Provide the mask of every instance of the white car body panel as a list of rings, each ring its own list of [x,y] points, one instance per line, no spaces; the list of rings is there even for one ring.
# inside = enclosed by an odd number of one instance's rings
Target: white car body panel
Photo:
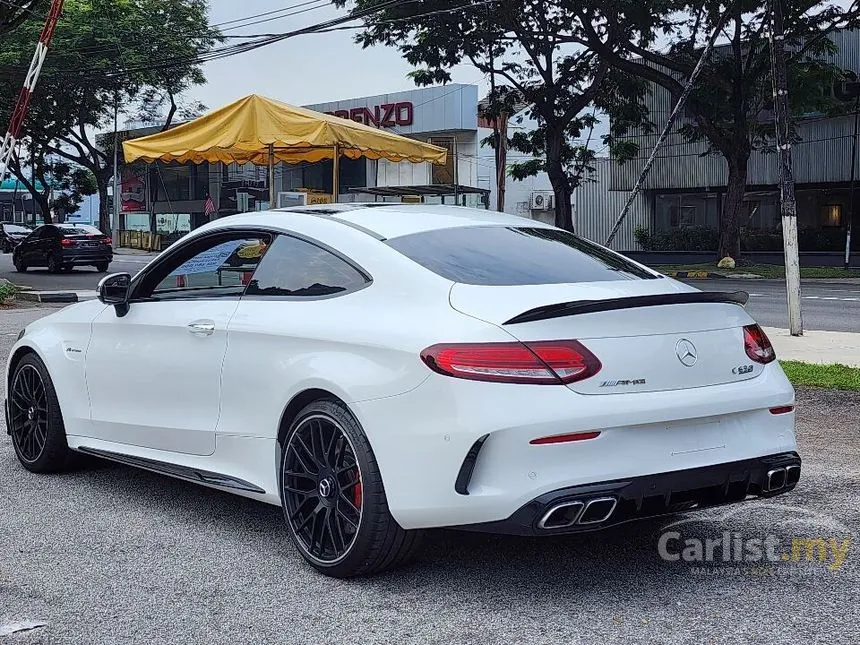
[[[753,364],[752,371],[734,375],[732,368],[751,363],[744,352],[742,327],[753,323],[742,307],[730,304],[682,304],[584,314],[509,325],[503,323],[529,309],[559,302],[698,291],[668,278],[532,286],[486,287],[455,283],[427,270],[377,239],[454,226],[549,226],[516,217],[453,207],[349,208],[335,204],[318,212],[258,213],[220,219],[193,232],[181,245],[209,232],[231,228],[276,230],[316,240],[351,259],[373,278],[370,285],[345,295],[305,299],[279,298],[204,299],[133,303],[124,318],[97,301],[72,306],[30,325],[12,351],[33,350],[46,362],[61,402],[70,448],[107,451],[220,473],[248,482],[265,492],[230,491],[279,505],[277,436],[289,403],[302,392],[323,389],[342,400],[361,424],[378,460],[391,514],[405,528],[453,526],[502,521],[536,496],[568,486],[696,468],[795,451],[794,413],[771,415],[769,408],[794,404],[794,391],[777,363]],[[511,342],[576,338],[604,364],[598,375],[568,385],[530,385],[471,381],[437,374],[420,360],[420,351],[436,343]],[[466,496],[454,491],[454,482],[470,446],[488,434]],[[597,439],[554,445],[529,445],[537,437],[599,429]],[[681,366],[673,348],[684,337],[700,348],[699,361],[694,367]],[[214,324],[214,334],[201,337],[189,333],[187,324],[203,320]],[[637,380],[642,373],[643,385],[601,387],[602,381]]]

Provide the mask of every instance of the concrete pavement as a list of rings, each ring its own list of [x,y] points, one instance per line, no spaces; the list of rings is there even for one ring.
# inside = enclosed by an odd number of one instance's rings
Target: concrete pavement
[[[860,368],[860,333],[808,330],[800,337],[791,336],[789,330],[785,329],[763,327],[773,345],[778,359],[821,364],[841,364],[851,367]]]

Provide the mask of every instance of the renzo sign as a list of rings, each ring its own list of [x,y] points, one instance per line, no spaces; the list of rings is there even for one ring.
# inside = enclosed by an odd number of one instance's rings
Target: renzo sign
[[[337,110],[325,113],[375,127],[388,128],[399,126],[409,126],[413,124],[414,118],[414,108],[412,102],[398,102],[378,105],[370,107],[358,107],[347,110]]]

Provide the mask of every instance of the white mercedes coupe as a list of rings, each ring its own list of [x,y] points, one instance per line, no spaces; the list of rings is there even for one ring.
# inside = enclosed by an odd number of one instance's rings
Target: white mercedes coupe
[[[153,260],[138,275],[114,274],[100,281],[97,299],[71,306],[27,326],[12,349],[7,368],[6,421],[18,458],[26,469],[38,473],[62,470],[81,452],[282,506],[289,534],[303,557],[324,574],[341,577],[372,574],[401,564],[415,551],[423,530],[438,527],[538,536],[595,530],[640,518],[784,493],[796,487],[801,472],[794,431],[794,394],[764,333],[745,311],[746,293],[701,292],[565,231],[520,217],[458,207],[357,204],[298,208],[226,217],[196,230]]]

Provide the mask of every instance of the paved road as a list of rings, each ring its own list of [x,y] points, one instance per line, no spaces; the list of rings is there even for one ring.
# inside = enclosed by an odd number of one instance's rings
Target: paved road
[[[808,280],[802,283],[802,312],[805,329],[814,330],[860,332],[860,284],[823,283],[819,281]],[[785,283],[779,280],[699,280],[688,282],[702,290],[742,290],[750,293],[750,299],[746,307],[750,314],[763,326],[788,328],[788,320]]]
[[[805,461],[801,486],[789,496],[744,504],[730,517],[704,519],[681,527],[685,537],[718,538],[727,530],[753,539],[807,537],[850,539],[845,564],[831,572],[828,563],[780,563],[766,567],[720,563],[697,572],[687,563],[662,561],[656,552],[662,520],[584,536],[537,540],[443,532],[433,533],[420,560],[407,569],[366,580],[336,581],[314,574],[290,546],[279,509],[119,465],[95,464],[76,472],[49,476],[30,475],[19,466],[0,424],[0,628],[13,621],[32,620],[48,623],[42,628],[0,639],[3,644],[248,643],[404,644],[589,643],[797,643],[855,644],[860,642],[860,536],[860,491],[858,487],[860,395],[806,390],[799,392],[799,437]],[[0,313],[0,355],[3,361],[18,329],[45,311],[26,310]]]
[[[54,274],[48,273],[46,268],[31,268],[24,274],[16,272],[11,260],[11,254],[0,254],[0,278],[5,278],[16,284],[28,286],[41,290],[93,290],[105,274],[99,273],[92,267],[77,267],[71,273]],[[122,272],[137,273],[152,258],[145,256],[115,255],[115,260],[109,265],[109,273]]]

